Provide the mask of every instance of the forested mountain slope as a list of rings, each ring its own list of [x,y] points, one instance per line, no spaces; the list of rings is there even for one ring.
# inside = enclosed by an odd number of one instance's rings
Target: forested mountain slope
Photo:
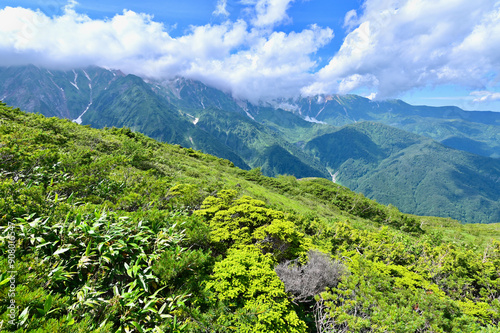
[[[197,81],[180,78],[160,82],[97,67],[65,71],[48,70],[33,66],[0,68],[0,97],[28,111],[68,119],[97,128],[125,126],[161,141],[192,148],[230,160],[237,166],[245,169],[260,168],[263,174],[269,176],[288,174],[298,178],[313,177],[334,178],[350,188],[386,204],[391,204],[408,213],[449,217],[472,223],[500,222],[499,196],[500,190],[499,159],[466,154],[465,150],[494,158],[500,138],[500,114],[489,112],[467,112],[454,107],[436,108],[409,105],[401,101],[376,102],[357,96],[320,96],[284,101],[271,101],[257,105],[235,99],[229,94]],[[444,146],[430,139],[442,141]],[[404,132],[401,128],[417,133]],[[348,126],[340,128],[333,125]]]
[[[121,72],[95,67],[65,71],[44,69],[31,65],[30,66],[8,67],[0,67],[0,100],[23,108],[23,110],[41,113],[45,115],[76,120],[89,110],[95,98],[109,87],[113,81],[125,75]]]
[[[311,151],[323,163],[336,172],[338,181],[351,189],[385,204],[393,204],[403,211],[423,215],[449,216],[464,222],[475,222],[490,223],[500,221],[500,160],[485,157],[449,148],[433,140],[378,123],[370,122],[362,122],[343,127],[334,132],[317,137],[305,144],[305,151]]]
[[[498,225],[463,225],[448,219],[412,216],[400,213],[396,208],[379,204],[325,179],[315,178],[298,180],[291,176],[267,178],[256,169],[247,171],[235,167],[231,162],[190,149],[158,142],[127,128],[94,129],[65,120],[20,112],[1,104],[0,111],[0,331],[35,332],[334,332],[499,332],[500,310],[500,236]]]
[[[364,97],[353,95],[332,95],[301,98],[296,101],[288,101],[290,111],[331,125],[340,126],[365,121],[375,121],[416,134],[426,136],[454,148],[489,157],[500,158],[500,112],[470,111],[465,111],[457,107],[435,107],[410,105],[400,100],[380,101],[372,101]]]

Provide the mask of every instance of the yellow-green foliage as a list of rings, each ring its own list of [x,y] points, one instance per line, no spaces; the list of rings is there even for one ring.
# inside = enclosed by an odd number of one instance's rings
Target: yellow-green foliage
[[[194,214],[207,218],[211,229],[211,239],[219,247],[225,249],[235,246],[255,244],[266,253],[272,253],[278,260],[295,258],[306,253],[311,242],[300,233],[294,223],[287,220],[283,212],[267,208],[264,202],[245,196],[235,200],[237,192],[233,190],[225,190],[220,192],[219,197],[207,197],[201,207],[201,209]]]
[[[292,308],[291,304],[284,290],[284,285],[274,271],[274,258],[269,254],[263,255],[259,249],[251,245],[230,249],[226,258],[215,265],[212,280],[207,283],[207,289],[215,291],[218,300],[225,303],[229,308],[229,313],[218,318],[218,324],[231,328],[238,332],[307,332],[307,327]]]
[[[481,330],[479,325],[496,324],[500,321],[499,282],[498,245],[487,249],[483,254],[448,243],[444,243],[431,235],[413,240],[397,232],[384,228],[377,231],[362,231],[354,229],[346,222],[338,222],[329,235],[332,245],[332,249],[339,257],[350,258],[345,261],[350,271],[351,275],[329,292],[323,293],[322,297],[335,323],[333,328],[354,331],[369,329],[378,332],[390,331],[395,332],[422,331],[428,330],[440,332],[473,332]]]

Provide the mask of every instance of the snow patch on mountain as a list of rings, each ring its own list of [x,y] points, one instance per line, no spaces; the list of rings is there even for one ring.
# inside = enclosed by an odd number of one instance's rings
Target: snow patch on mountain
[[[74,76],[75,74],[74,78],[74,82],[70,82],[70,84],[71,84],[78,90],[80,90],[77,84],[78,74],[75,70],[73,70]]]

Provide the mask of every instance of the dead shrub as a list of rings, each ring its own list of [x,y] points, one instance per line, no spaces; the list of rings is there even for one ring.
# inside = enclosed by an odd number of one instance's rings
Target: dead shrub
[[[319,294],[328,287],[335,287],[338,283],[343,275],[347,272],[346,268],[341,262],[332,260],[329,255],[318,251],[311,250],[308,254],[308,262],[304,265],[299,265],[296,260],[292,261],[287,261],[276,266],[275,271],[285,286],[285,290],[293,295],[296,302],[308,302],[313,300],[315,295]]]

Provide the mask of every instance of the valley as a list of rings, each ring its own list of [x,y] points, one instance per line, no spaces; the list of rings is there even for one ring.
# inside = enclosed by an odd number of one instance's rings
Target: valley
[[[232,161],[235,165],[244,169],[258,168],[267,176],[292,175],[298,178],[317,177],[331,179],[384,204],[392,204],[407,213],[451,217],[466,223],[492,223],[500,220],[500,113],[463,111],[455,107],[440,107],[412,106],[400,101],[374,101],[355,95],[341,95],[302,97],[292,100],[278,100],[265,102],[255,105],[247,101],[236,100],[229,94],[196,81],[180,78],[164,81],[157,81],[96,67],[63,71],[49,70],[32,66],[0,68],[0,94],[7,103],[28,111],[73,120],[77,123],[97,128],[114,127],[126,127],[161,141],[193,148]]]

